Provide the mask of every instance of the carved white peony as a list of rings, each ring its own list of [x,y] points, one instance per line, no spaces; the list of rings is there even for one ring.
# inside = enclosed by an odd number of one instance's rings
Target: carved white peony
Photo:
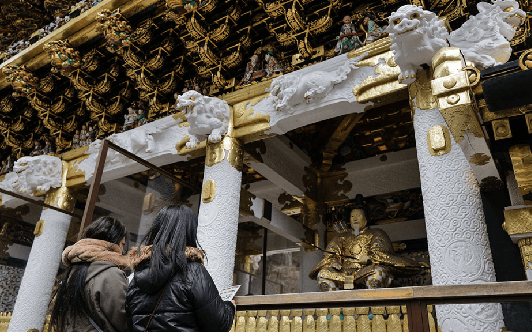
[[[392,40],[390,49],[395,51],[395,61],[402,70],[398,78],[400,83],[409,84],[416,80],[416,73],[422,69],[421,65],[425,63],[430,64],[434,55],[443,47],[449,46],[446,41],[448,34],[443,21],[439,21],[435,13],[425,10],[421,7],[412,5],[406,5],[401,7],[389,17],[389,26],[385,31],[389,33]]]
[[[333,73],[324,71],[313,71],[301,76],[290,74],[281,76],[274,79],[269,90],[274,99],[274,106],[276,110],[291,113],[296,105],[300,104],[306,101],[308,103],[314,99],[326,97],[330,93],[334,86],[346,80],[348,75],[352,70],[357,68],[356,65],[366,54],[349,59]]]
[[[448,40],[451,46],[460,48],[466,60],[475,63],[476,66],[482,69],[507,62],[511,55],[512,51],[511,46],[509,41],[514,37],[516,30],[525,21],[526,13],[520,9],[518,1],[494,1],[492,4],[484,2],[480,2],[476,5],[480,13],[471,17],[458,29],[452,32],[448,38]]]
[[[230,110],[226,101],[213,97],[205,96],[196,91],[192,90],[178,96],[178,103],[175,105],[177,110],[181,109],[189,124],[189,131],[190,141],[186,144],[188,148],[193,148],[197,146],[200,141],[202,141],[208,137],[209,141],[215,143],[221,141],[222,137],[227,133],[230,116]]]
[[[60,158],[46,155],[32,157],[23,157],[16,161],[14,165],[13,172],[6,174],[5,179],[0,184],[0,188],[13,192],[28,196],[32,196],[37,191],[46,192],[52,188],[60,187],[62,183],[62,163]],[[10,207],[14,207],[25,202],[8,195],[2,195],[2,205]],[[9,204],[8,201],[14,201]]]

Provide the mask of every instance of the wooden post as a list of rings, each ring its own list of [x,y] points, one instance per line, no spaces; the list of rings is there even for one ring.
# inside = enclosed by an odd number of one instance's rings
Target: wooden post
[[[425,301],[415,300],[407,302],[408,324],[410,332],[429,332],[428,316],[427,305]]]
[[[80,230],[78,234],[78,240],[80,240],[84,230],[92,221],[93,212],[95,207],[98,194],[100,186],[101,179],[103,172],[109,146],[109,142],[107,140],[103,140],[96,164],[93,181],[91,185],[85,207],[84,213],[80,227]]]

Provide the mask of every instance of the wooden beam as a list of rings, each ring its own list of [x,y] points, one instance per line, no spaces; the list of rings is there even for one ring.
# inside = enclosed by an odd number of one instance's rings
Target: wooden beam
[[[92,222],[92,218],[100,186],[102,176],[108,151],[109,145],[109,140],[103,140],[101,145],[100,152],[96,161],[96,165],[94,173],[94,178],[89,190],[89,194],[86,203],[83,217],[81,222],[80,229],[78,236],[78,240],[80,240],[82,236],[84,229]]]

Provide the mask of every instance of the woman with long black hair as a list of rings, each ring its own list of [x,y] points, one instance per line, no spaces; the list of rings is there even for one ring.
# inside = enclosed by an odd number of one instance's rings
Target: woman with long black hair
[[[193,332],[197,331],[214,332],[228,332],[231,328],[235,311],[234,303],[222,300],[211,277],[203,265],[204,255],[198,247],[197,238],[198,219],[195,213],[185,206],[169,206],[161,209],[137,252],[137,257],[132,260],[134,275],[127,292],[126,307],[131,319],[131,332],[173,332],[178,331]]]
[[[129,258],[123,255],[123,250],[126,234],[126,227],[119,221],[110,217],[101,217],[92,223],[85,229],[82,239],[64,250],[62,260],[67,269],[60,280],[51,317],[51,324],[57,332],[127,332],[127,319],[125,309],[125,300],[127,288],[127,281],[123,269],[129,266]]]

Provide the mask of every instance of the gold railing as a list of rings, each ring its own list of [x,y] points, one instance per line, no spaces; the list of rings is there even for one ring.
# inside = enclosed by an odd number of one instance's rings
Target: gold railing
[[[12,313],[7,312],[9,313],[0,313],[0,332],[7,332],[11,318],[12,318]],[[43,329],[43,332],[52,332],[55,330],[51,328],[49,326],[50,319],[50,315],[47,316]]]
[[[231,332],[396,332],[435,332],[439,330],[434,319],[433,305],[443,304],[490,303],[523,302],[532,302],[532,281],[518,281],[516,282],[501,282],[461,285],[407,287],[388,289],[344,291],[329,292],[236,297],[237,313]]]
[[[404,332],[409,331],[408,315],[405,306],[389,306],[385,307],[330,308],[308,309],[276,310],[242,311],[237,311],[231,332],[356,332]],[[428,305],[429,332],[437,332],[435,321],[433,315],[433,305]]]
[[[12,315],[11,313],[0,313],[0,332],[7,332],[7,329],[9,325]]]

